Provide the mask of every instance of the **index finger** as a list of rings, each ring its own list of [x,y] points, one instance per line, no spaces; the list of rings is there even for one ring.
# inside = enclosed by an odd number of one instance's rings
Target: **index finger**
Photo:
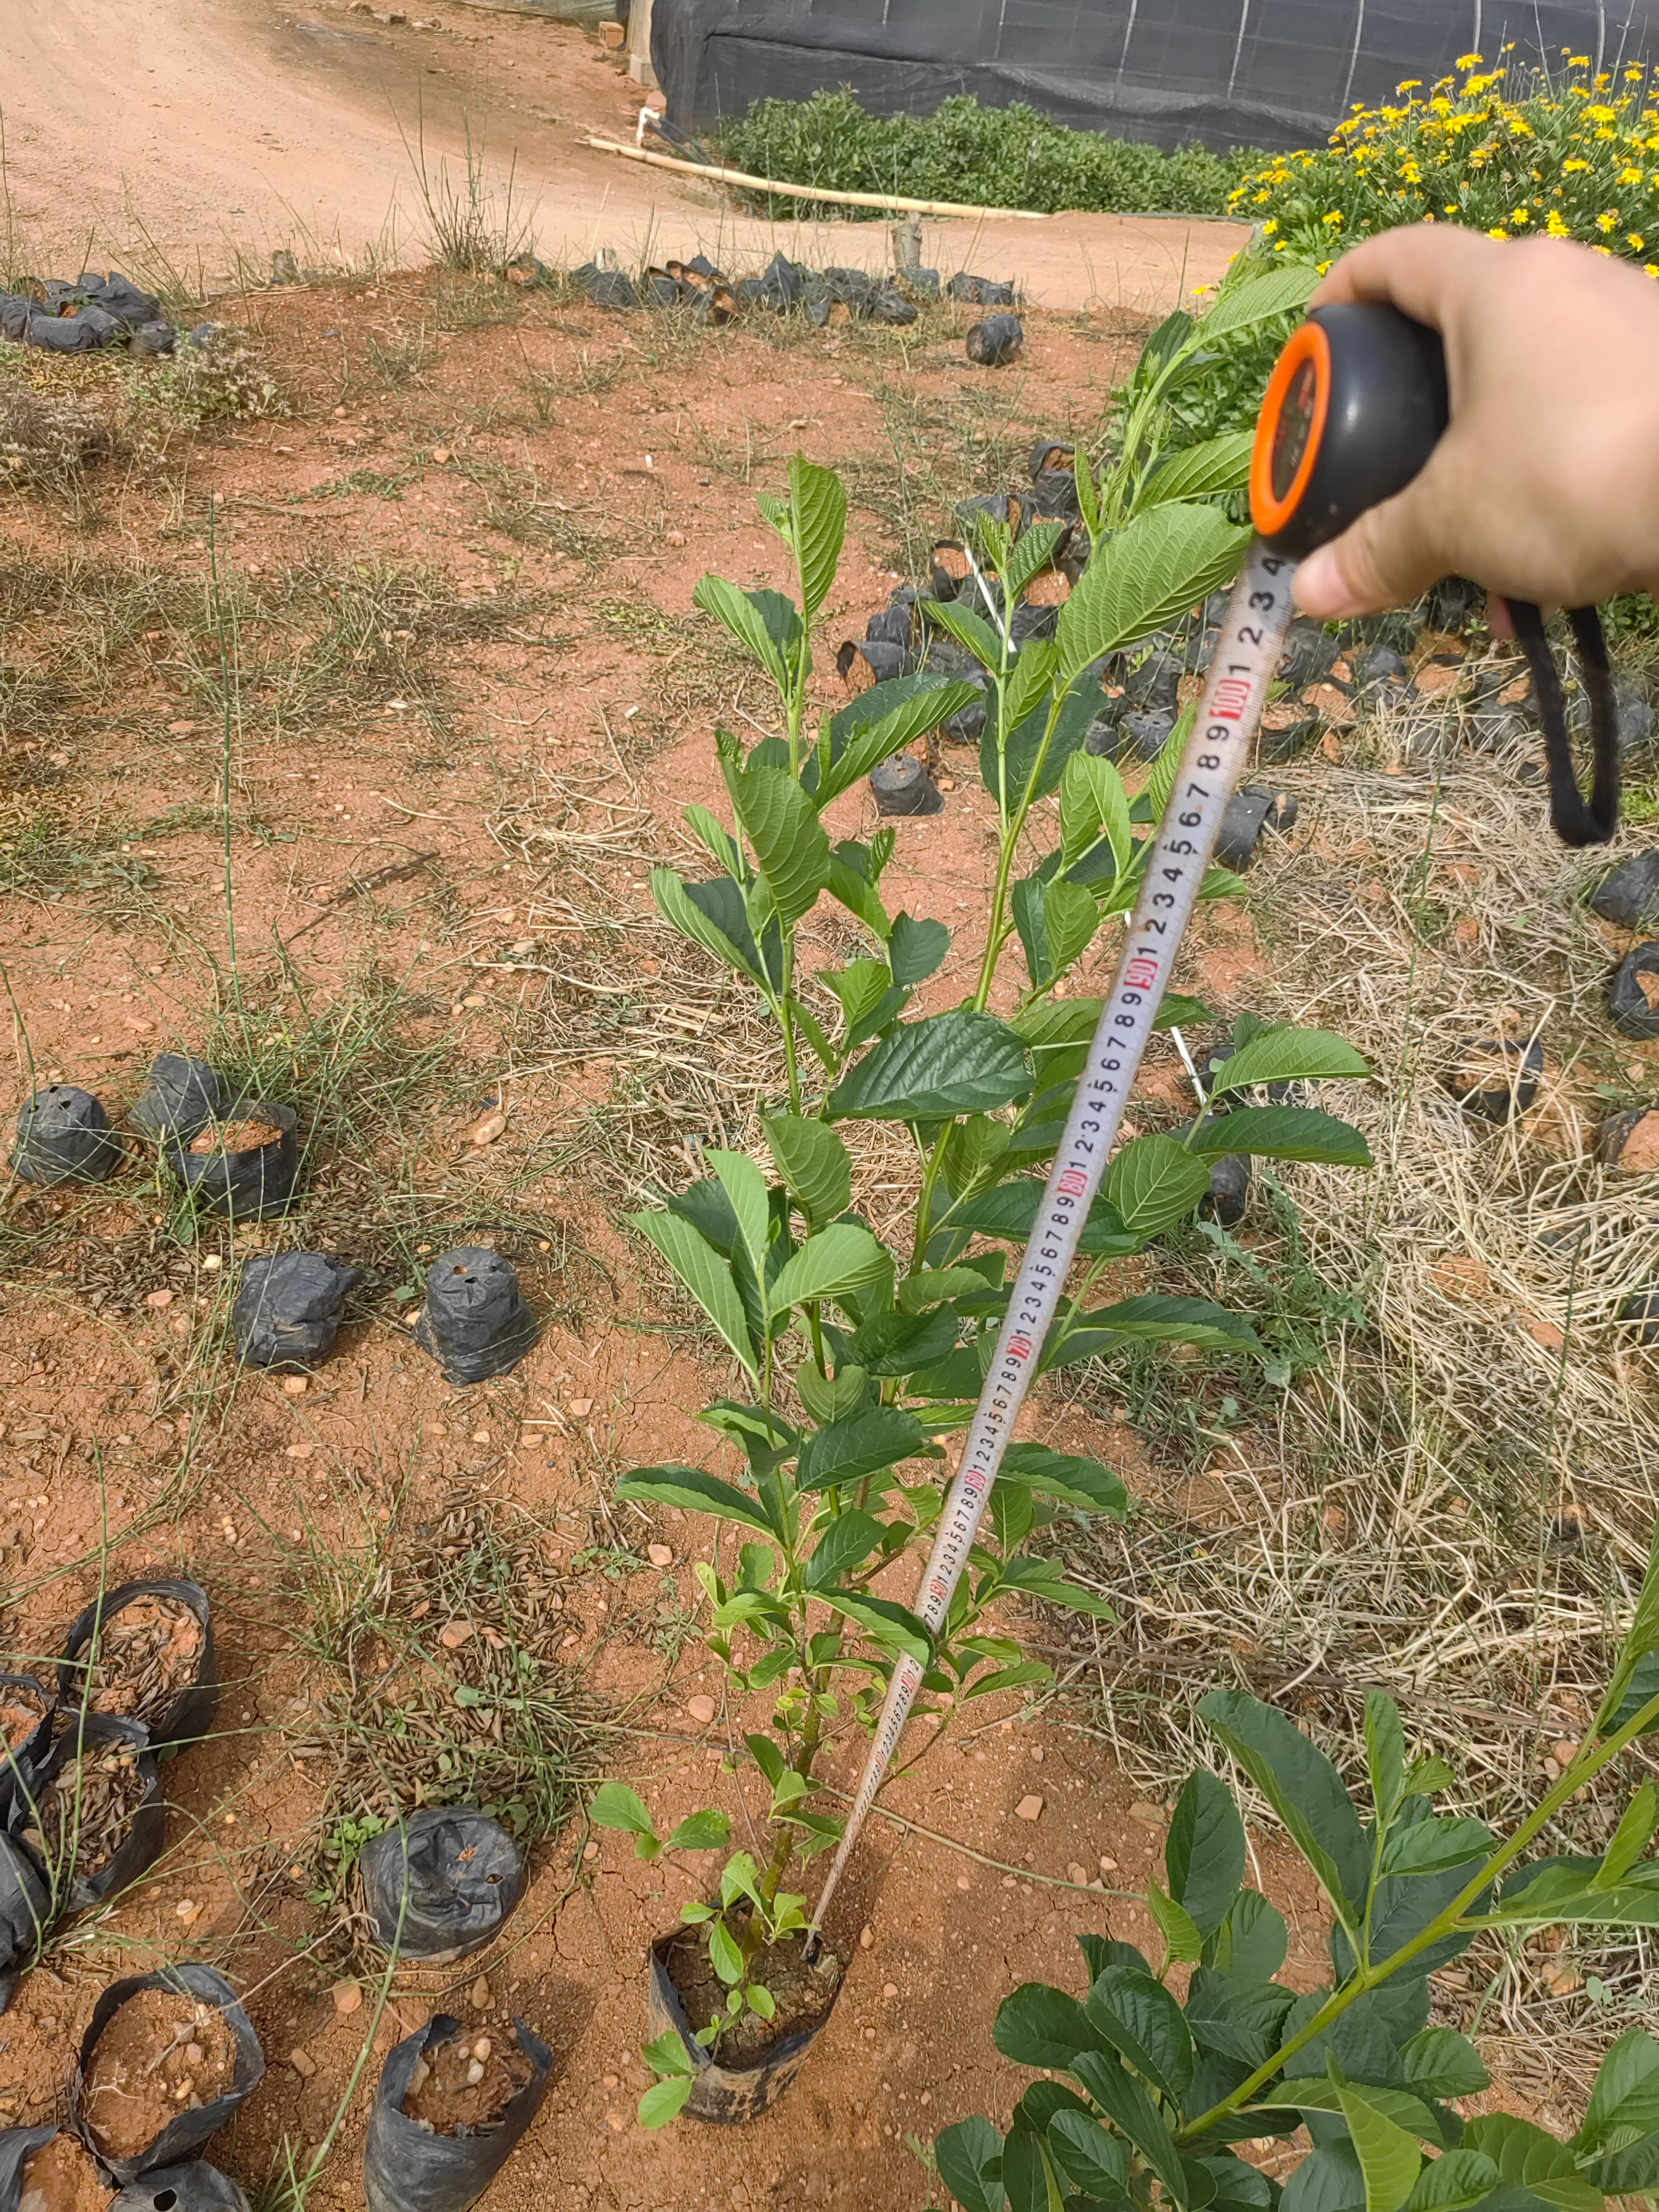
[[[1506,246],[1455,226],[1427,223],[1393,229],[1351,250],[1335,264],[1310,298],[1310,307],[1352,302],[1382,302],[1393,305],[1418,321],[1443,331],[1455,305],[1486,258],[1507,250]]]

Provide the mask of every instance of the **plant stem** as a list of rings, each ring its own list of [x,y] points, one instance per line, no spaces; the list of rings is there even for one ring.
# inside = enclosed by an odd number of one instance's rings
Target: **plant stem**
[[[1224,2099],[1176,2131],[1177,2142],[1193,2142],[1226,2115],[1243,2109],[1254,2095],[1283,2069],[1284,2063],[1346,2011],[1359,1998],[1461,1927],[1463,1912],[1516,1859],[1554,1815],[1589,1780],[1659,1717],[1659,1696],[1654,1697],[1616,1734],[1578,1757],[1530,1814],[1441,1912],[1411,1941],[1378,1966],[1363,1969],[1329,1998],[1304,2026]],[[1468,1924],[1474,1929],[1505,1923],[1482,1918]]]

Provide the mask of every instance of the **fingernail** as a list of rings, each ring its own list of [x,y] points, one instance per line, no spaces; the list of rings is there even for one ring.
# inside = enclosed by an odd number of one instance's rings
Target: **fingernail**
[[[1316,548],[1297,568],[1292,582],[1292,596],[1302,611],[1310,616],[1324,621],[1354,615],[1361,611],[1341,570],[1334,546]]]

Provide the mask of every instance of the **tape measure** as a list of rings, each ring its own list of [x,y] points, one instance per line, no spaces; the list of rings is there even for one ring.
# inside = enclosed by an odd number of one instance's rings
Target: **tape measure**
[[[1291,338],[1275,367],[1258,422],[1249,483],[1256,535],[1229,601],[1190,735],[1145,869],[1142,887],[1069,1113],[913,1609],[933,1636],[943,1627],[1015,1424],[1058,1310],[1081,1232],[1100,1185],[1231,793],[1248,761],[1293,612],[1291,586],[1297,561],[1410,483],[1427,460],[1448,422],[1446,377],[1438,335],[1387,307],[1357,305],[1316,309]],[[898,1658],[835,1858],[808,1929],[809,1958],[854,1844],[888,1772],[926,1669],[912,1656]],[[1542,650],[1559,701],[1560,681],[1546,644]]]

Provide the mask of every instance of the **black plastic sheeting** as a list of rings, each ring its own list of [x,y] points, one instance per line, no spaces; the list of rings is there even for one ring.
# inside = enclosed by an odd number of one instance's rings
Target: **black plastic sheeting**
[[[1024,100],[1064,123],[1171,146],[1190,142],[1284,148],[1321,143],[1353,105],[1390,100],[1401,79],[1435,80],[1470,52],[1495,63],[1501,45],[1514,40],[1513,64],[1560,63],[1564,48],[1607,69],[1659,54],[1659,0],[654,0],[651,57],[672,122],[687,131],[708,130],[763,97],[800,99],[846,83],[872,112],[930,112],[949,94],[970,94],[989,106]]]

